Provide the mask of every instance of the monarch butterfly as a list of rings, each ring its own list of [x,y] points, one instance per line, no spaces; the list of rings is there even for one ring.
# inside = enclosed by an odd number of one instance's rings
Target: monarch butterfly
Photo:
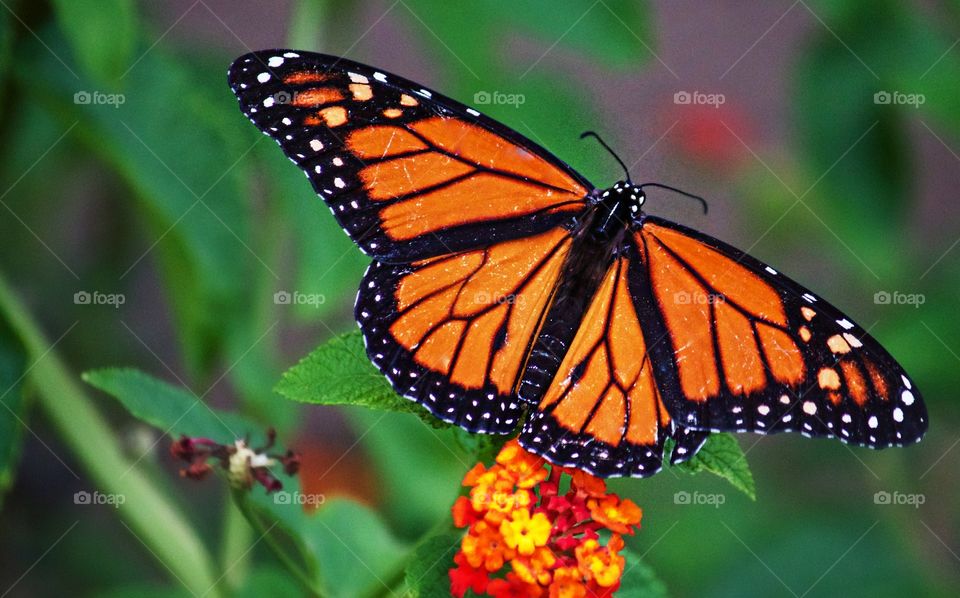
[[[643,211],[647,186],[624,181],[602,190],[540,146],[476,110],[395,75],[338,57],[290,50],[266,50],[239,57],[229,69],[229,81],[244,114],[300,167],[350,237],[373,260],[362,281],[354,309],[370,358],[400,394],[422,405],[437,417],[472,432],[507,434],[522,426],[519,437],[522,446],[556,464],[577,467],[598,476],[649,476],[661,470],[666,438],[672,439],[671,464],[691,459],[712,432],[795,432],[876,448],[919,442],[928,424],[921,396],[901,367],[867,332],[826,302],[767,265],[725,243]]]

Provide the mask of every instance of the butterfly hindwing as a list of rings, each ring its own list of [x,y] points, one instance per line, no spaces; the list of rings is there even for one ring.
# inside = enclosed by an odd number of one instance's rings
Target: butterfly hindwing
[[[770,267],[720,241],[658,218],[648,216],[635,238],[644,255],[654,307],[644,317],[645,329],[670,339],[654,349],[655,360],[663,364],[661,386],[669,412],[683,425],[702,430],[769,433],[794,430],[808,436],[834,437],[848,443],[879,448],[917,442],[926,430],[926,413],[920,395],[900,366],[867,332],[834,307]]]
[[[536,336],[571,246],[570,232],[561,226],[526,238],[492,244],[470,251],[449,254],[408,264],[387,264],[374,261],[362,281],[355,312],[365,339],[368,355],[402,395],[418,402],[441,419],[472,431],[507,433],[515,429],[522,418],[522,407],[515,391],[531,345]]]
[[[673,438],[676,443],[672,461],[676,463],[691,458],[705,441],[706,433],[687,429],[677,425],[666,408],[659,389],[650,347],[656,340],[645,337],[635,303],[634,288],[638,282],[637,257],[626,245],[608,266],[579,322],[555,373],[528,417],[520,437],[522,445],[558,464],[577,467],[597,475],[646,477],[660,471],[666,439]]]
[[[539,146],[470,108],[400,77],[340,58],[292,50],[268,50],[239,57],[229,70],[229,82],[244,112],[259,129],[277,141],[287,156],[301,168],[348,234],[368,254],[382,261],[405,262],[475,248],[492,241],[513,239],[546,230],[583,209],[589,183]]]

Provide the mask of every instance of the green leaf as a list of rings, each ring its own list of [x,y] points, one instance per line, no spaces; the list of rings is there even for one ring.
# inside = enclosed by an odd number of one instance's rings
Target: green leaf
[[[12,484],[16,473],[25,427],[27,401],[23,388],[22,380],[26,371],[26,355],[23,346],[8,327],[6,322],[0,321],[0,394],[0,455],[0,505],[2,502],[3,496]]]
[[[280,527],[297,548],[308,569],[308,574],[324,590],[324,596],[349,597],[364,594],[363,590],[385,590],[380,581],[394,578],[407,552],[407,546],[397,540],[376,512],[356,502],[344,499],[329,499],[314,513],[307,513],[299,502],[292,499],[296,493],[282,491],[269,495],[261,492],[233,494],[236,500],[246,501],[261,516],[268,520],[262,524],[273,534],[274,527]],[[240,510],[250,513],[242,504]]]
[[[665,585],[656,576],[652,569],[637,555],[631,549],[626,549],[621,553],[625,559],[625,566],[620,587],[616,595],[621,598],[666,598],[668,594]]]
[[[258,598],[264,596],[272,596],[297,597],[306,595],[301,587],[297,585],[288,572],[275,566],[258,566],[244,580],[242,586],[232,595],[236,598]],[[97,593],[101,598],[129,598],[133,596],[140,598],[189,598],[193,595],[179,584],[175,586],[162,586],[155,584],[129,584],[116,587],[105,591],[99,589]]]
[[[674,467],[678,469],[692,473],[706,471],[722,477],[753,500],[756,499],[755,483],[744,454],[734,436],[727,433],[714,433],[709,436],[707,441],[697,454],[690,460]]]
[[[136,418],[168,434],[210,438],[223,444],[246,436],[252,445],[261,445],[265,441],[264,428],[234,413],[212,409],[199,397],[185,388],[174,386],[138,370],[130,368],[108,368],[84,372],[82,376],[84,381],[116,398]]]
[[[647,26],[647,10],[645,4],[631,0],[608,0],[598,3],[588,0],[558,3],[539,0],[524,0],[511,4],[512,20],[516,25],[530,30],[544,46],[542,52],[554,45],[582,52],[613,67],[636,66],[640,61],[650,60],[656,41]]]
[[[493,462],[505,443],[512,438],[516,437],[519,433],[502,435],[475,433],[468,432],[458,427],[453,427],[451,431],[455,441],[465,454],[471,456],[473,461],[477,461],[488,464]]]
[[[462,448],[460,438],[472,436],[480,437],[485,435],[471,435],[456,427],[436,429],[411,414],[376,411],[352,407],[343,410],[357,438],[362,436],[365,451],[374,466],[384,506],[395,529],[405,536],[418,537],[436,521],[450,516],[450,508],[458,494],[464,473],[479,460]]]
[[[9,10],[4,10],[0,12],[0,109],[2,109],[9,72],[9,65],[12,54],[14,32],[13,21]]]
[[[99,0],[95,3],[73,0],[53,0],[60,25],[70,40],[75,56],[85,71],[102,82],[109,82],[120,78],[136,59],[135,55],[138,33],[138,21],[135,1],[131,0]]]
[[[960,105],[960,83],[956,74],[956,58],[943,54],[954,40],[938,38],[936,25],[924,22],[922,13],[894,0],[851,0],[841,3],[820,2],[813,8],[825,18],[825,27],[819,27],[809,50],[802,55],[794,76],[794,124],[808,181],[793,191],[803,195],[809,185],[816,185],[804,202],[829,229],[830,242],[836,243],[838,257],[844,259],[871,284],[875,282],[859,259],[864,255],[867,267],[880,279],[915,278],[904,255],[905,243],[890,241],[902,237],[903,221],[917,200],[914,177],[919,167],[911,140],[919,129],[926,136],[928,130],[914,121],[925,119],[924,111],[934,113],[946,123],[960,123],[955,116]],[[923,94],[926,100],[919,108],[892,98]],[[843,4],[843,10],[826,8]]]
[[[444,598],[450,595],[450,581],[448,571],[454,567],[453,558],[460,545],[463,532],[449,531],[432,536],[424,540],[418,547],[406,570],[405,579],[407,589],[410,593],[411,598]]]
[[[267,566],[259,566],[252,571],[234,595],[237,598],[260,598],[264,596],[276,596],[293,597],[306,595],[301,587],[299,587],[288,572],[277,567]]]
[[[617,67],[633,65],[652,56],[650,48],[656,44],[647,29],[646,9],[643,4],[627,0],[608,0],[598,3],[591,0],[574,0],[560,3],[541,0],[516,0],[511,3],[508,18],[501,6],[494,3],[451,3],[440,0],[411,0],[404,16],[409,17],[412,27],[425,29],[424,39],[436,45],[439,59],[450,59],[450,65],[459,70],[473,69],[482,79],[496,63],[497,54],[504,48],[504,44],[515,35],[533,36],[538,46],[518,60],[510,52],[511,62],[523,71],[537,68],[538,57],[545,52],[561,54],[566,50],[573,50]]]
[[[150,228],[137,251],[138,258],[125,265],[120,276],[132,278],[152,260],[158,261],[167,281],[164,287],[171,302],[178,333],[188,366],[195,374],[209,368],[230,329],[247,318],[252,298],[247,293],[252,268],[265,269],[251,243],[250,218],[240,165],[252,142],[242,131],[244,122],[223,79],[222,70],[206,71],[196,62],[179,61],[157,47],[143,56],[124,78],[124,94],[93,96],[101,87],[89,77],[74,78],[43,46],[31,42],[19,44],[15,73],[26,100],[43,107],[62,120],[64,128],[74,126],[70,138],[84,144],[86,150],[104,161],[133,191],[121,196],[139,200],[135,205]],[[64,52],[66,43],[57,31],[48,28],[38,33],[57,54]]]
[[[414,414],[433,427],[442,428],[452,427],[433,416],[415,402],[402,398],[395,392],[386,379],[368,359],[360,331],[356,331],[335,337],[319,347],[284,374],[274,390],[280,394],[295,401],[323,405],[352,405],[381,410]]]
[[[174,586],[163,586],[156,584],[127,584],[104,590],[98,590],[98,595],[102,598],[129,598],[132,596],[139,598],[188,598],[193,595],[186,589],[180,585]]]

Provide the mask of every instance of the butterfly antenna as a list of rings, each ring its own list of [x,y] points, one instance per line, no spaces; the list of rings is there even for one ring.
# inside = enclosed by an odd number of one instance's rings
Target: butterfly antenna
[[[708,206],[707,202],[703,197],[686,192],[671,186],[658,183],[646,183],[639,186],[642,190],[645,187],[653,187],[665,189],[696,200],[700,202],[703,208],[704,214],[708,214]]]
[[[613,156],[623,169],[626,175],[626,180],[629,184],[631,180],[629,171],[625,163],[621,159],[603,139],[599,135],[599,134],[593,131],[586,131],[580,135],[580,139],[583,139],[587,137],[593,137]]]

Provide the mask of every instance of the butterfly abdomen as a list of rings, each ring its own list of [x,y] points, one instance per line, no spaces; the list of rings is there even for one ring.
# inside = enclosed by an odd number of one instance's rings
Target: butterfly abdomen
[[[518,388],[518,396],[525,401],[537,403],[551,382],[585,315],[587,306],[616,256],[626,232],[626,226],[621,222],[618,227],[611,224],[611,212],[601,203],[586,213],[578,223],[574,236],[574,244],[564,265],[559,286],[555,289],[554,298],[547,312],[539,335],[535,340]]]

